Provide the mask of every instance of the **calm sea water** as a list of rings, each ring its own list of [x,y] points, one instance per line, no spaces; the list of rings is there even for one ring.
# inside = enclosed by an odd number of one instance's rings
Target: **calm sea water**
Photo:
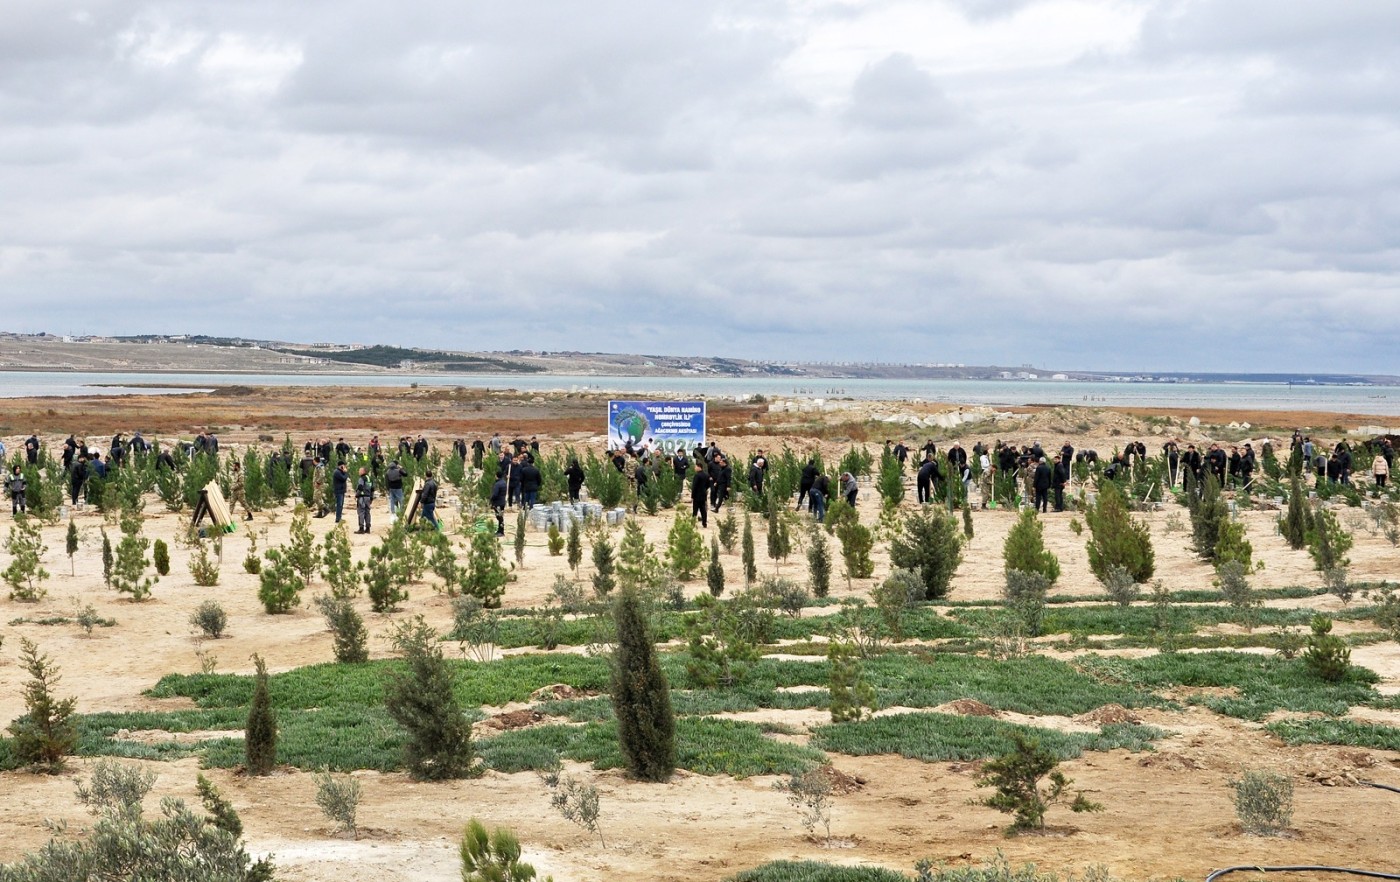
[[[719,398],[759,394],[772,398],[841,398],[915,401],[1004,406],[1043,404],[1160,407],[1187,410],[1217,408],[1332,411],[1400,417],[1400,388],[1231,383],[1165,384],[1049,381],[949,380],[807,380],[694,376],[675,377],[483,375],[362,375],[26,372],[0,372],[0,398],[10,397],[145,394],[173,394],[228,385],[311,386],[351,385],[385,387],[427,386],[514,389],[524,391],[593,391],[640,397],[650,394],[672,397]],[[140,388],[145,384],[159,384],[173,388]]]

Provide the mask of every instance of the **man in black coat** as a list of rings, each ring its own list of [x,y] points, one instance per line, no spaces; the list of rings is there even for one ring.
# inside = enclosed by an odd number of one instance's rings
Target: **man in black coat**
[[[1048,495],[1051,484],[1052,474],[1051,469],[1043,457],[1038,460],[1033,477],[1034,505],[1037,511],[1044,513],[1048,511]]]
[[[522,499],[522,507],[526,509],[533,508],[537,501],[539,492],[542,486],[542,474],[537,466],[531,461],[525,460],[522,454],[522,463],[519,468],[520,480],[520,491]]]
[[[335,501],[335,517],[336,523],[340,523],[342,519],[345,498],[348,488],[348,476],[347,465],[343,462],[339,462],[333,475],[333,490]]]
[[[1070,478],[1070,468],[1068,464],[1072,461],[1063,454],[1055,460],[1057,461],[1052,470],[1051,485],[1054,492],[1054,511],[1059,512],[1064,512],[1064,489]]]
[[[572,458],[564,473],[567,482],[570,502],[578,502],[581,488],[585,481],[585,474],[576,458]]]
[[[815,481],[818,471],[814,458],[810,458],[802,470],[799,482],[799,496],[797,502],[797,510],[801,510]],[[808,505],[810,510],[810,501]]]
[[[507,482],[503,471],[498,471],[496,479],[492,486],[489,503],[495,514],[498,524],[497,536],[503,536],[505,532],[504,519],[504,512],[507,505]]]
[[[916,474],[916,486],[917,500],[921,505],[931,502],[933,498],[934,485],[940,478],[938,465],[936,460],[932,455],[926,454],[924,461],[920,466]]]
[[[694,465],[694,470],[691,481],[692,515],[700,519],[702,527],[708,527],[708,500],[711,481],[708,471],[701,461],[697,461]]]

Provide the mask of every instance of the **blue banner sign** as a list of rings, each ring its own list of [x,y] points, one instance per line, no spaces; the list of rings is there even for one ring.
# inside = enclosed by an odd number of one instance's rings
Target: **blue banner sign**
[[[705,443],[706,406],[704,401],[682,401],[650,402],[613,400],[609,402],[608,421],[609,448],[623,448],[630,441],[634,448],[641,446],[649,440],[651,448],[670,454],[679,449],[687,450]]]

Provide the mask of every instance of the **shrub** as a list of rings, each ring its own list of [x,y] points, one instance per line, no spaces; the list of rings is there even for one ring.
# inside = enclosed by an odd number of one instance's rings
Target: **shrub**
[[[227,617],[225,612],[217,601],[210,599],[202,602],[191,615],[189,620],[191,625],[198,629],[207,637],[211,639],[218,639],[223,636],[227,623]]]
[[[1008,569],[1005,575],[1004,598],[1008,607],[1018,619],[1026,635],[1033,637],[1040,635],[1043,622],[1046,599],[1050,583],[1043,572]]]
[[[833,639],[829,642],[827,655],[829,667],[829,709],[833,723],[838,723],[859,720],[873,712],[877,705],[875,690],[865,678],[859,652],[856,646],[850,641]]]
[[[393,644],[403,657],[404,665],[390,670],[384,689],[385,710],[405,731],[404,762],[411,776],[419,780],[443,780],[464,777],[480,773],[471,739],[471,727],[455,694],[453,672],[444,658],[435,632],[419,616],[397,626],[390,635]]]
[[[42,542],[41,530],[37,518],[18,516],[4,544],[6,551],[12,555],[11,562],[0,575],[11,588],[10,598],[26,602],[37,602],[47,593],[41,583],[51,575],[41,564],[42,557],[48,549]]]
[[[211,816],[210,821],[217,828],[228,833],[237,838],[242,836],[243,830],[241,819],[231,803],[225,798],[214,784],[202,774],[197,774],[196,783],[196,791],[205,809]]]
[[[799,813],[800,822],[809,835],[814,834],[818,825],[824,828],[826,840],[830,841],[830,818],[833,789],[830,777],[821,769],[813,769],[802,773],[790,775],[787,780],[773,783],[774,788],[784,793],[788,801]]]
[[[1027,829],[1044,828],[1044,816],[1049,807],[1067,798],[1067,790],[1072,781],[1056,768],[1060,762],[1053,753],[1041,746],[1038,740],[1016,731],[1011,736],[1015,745],[1012,751],[984,765],[976,786],[995,788],[996,793],[982,801],[985,805],[1015,816],[1008,835]],[[1102,810],[1102,806],[1091,801],[1080,790],[1068,805],[1073,812],[1092,812]],[[1049,786],[1042,790],[1039,781],[1049,775]]]
[[[556,753],[551,763],[539,772],[541,779],[549,790],[551,804],[567,820],[598,836],[602,847],[606,846],[599,824],[600,802],[598,790],[594,785],[582,783],[570,776],[563,774],[559,757]]]
[[[268,564],[259,572],[259,587],[258,596],[267,614],[284,614],[300,603],[300,593],[305,587],[305,581],[281,548],[273,548],[264,553]]]
[[[1215,584],[1226,601],[1239,613],[1242,623],[1251,630],[1257,622],[1259,609],[1262,605],[1262,601],[1248,581],[1249,572],[1245,563],[1235,559],[1230,559],[1217,564]]]
[[[1056,582],[1060,574],[1060,566],[1055,555],[1044,547],[1043,525],[1033,508],[1025,508],[1021,512],[1017,522],[1009,531],[1003,546],[1004,569],[1009,581],[1011,572],[1036,573],[1044,578],[1047,588]]]
[[[324,769],[314,777],[317,786],[316,803],[326,817],[336,823],[336,832],[347,832],[355,839],[357,832],[356,817],[362,791],[359,782],[349,775],[339,776],[332,774],[328,769]]]
[[[517,837],[507,828],[498,828],[489,834],[478,819],[472,818],[465,830],[459,852],[461,861],[463,882],[528,882],[535,879],[537,874],[531,865],[521,862],[521,849]]]
[[[255,668],[254,689],[245,729],[245,767],[248,774],[258,776],[269,775],[276,764],[278,735],[276,715],[271,703],[269,689],[269,679],[264,660],[256,653],[253,657]]]
[[[641,604],[636,592],[623,591],[614,608],[617,636],[617,644],[613,659],[611,697],[617,722],[619,747],[626,765],[633,776],[643,781],[658,782],[669,780],[676,766],[675,719],[670,700],[669,686],[661,668]]]
[[[971,541],[974,537],[974,523],[970,504],[964,501],[961,510],[963,533],[964,539]]]
[[[192,578],[196,585],[203,587],[212,587],[217,585],[220,577],[220,568],[218,558],[210,556],[204,543],[200,542],[196,546],[195,550],[190,559],[189,566]]]
[[[1106,593],[1121,607],[1130,606],[1140,595],[1141,587],[1127,568],[1115,564],[1109,566],[1103,582]]]
[[[146,820],[141,804],[155,778],[151,775],[104,760],[94,766],[92,786],[79,785],[78,796],[98,819],[84,839],[51,839],[45,846],[16,863],[0,867],[0,878],[17,882],[72,882],[79,879],[131,879],[196,880],[200,882],[272,882],[274,868],[269,857],[253,862],[240,841],[241,821],[237,833],[225,826],[227,817],[199,815],[189,809],[181,799],[167,798],[161,803],[161,818]]]
[[[704,558],[704,543],[693,518],[678,512],[668,533],[667,552],[667,561],[671,570],[680,581],[685,582],[693,579]]]
[[[1116,566],[1125,569],[1135,583],[1144,583],[1151,579],[1155,569],[1155,558],[1147,526],[1131,518],[1122,492],[1111,482],[1106,482],[1094,504],[1084,512],[1092,536],[1087,545],[1090,567],[1095,576],[1106,585],[1112,568]]]
[[[1192,528],[1192,543],[1194,552],[1204,560],[1213,562],[1217,561],[1216,550],[1222,526],[1230,521],[1227,503],[1221,494],[1221,489],[1212,471],[1207,469],[1200,497],[1188,496]]]
[[[289,533],[289,540],[283,552],[287,562],[299,575],[303,586],[310,584],[317,572],[320,562],[320,552],[310,529],[308,511],[299,505],[293,516]]]
[[[1311,620],[1311,633],[1303,658],[1310,670],[1325,682],[1339,682],[1345,678],[1350,666],[1350,650],[1340,638],[1331,634],[1332,620],[1318,613]]]
[[[333,636],[333,651],[336,661],[342,663],[362,663],[368,661],[367,632],[363,619],[354,607],[353,602],[347,598],[337,598],[331,595],[320,595],[315,598],[314,603],[323,616]]]
[[[813,596],[820,598],[827,597],[830,591],[831,569],[831,561],[830,550],[823,532],[814,522],[808,536],[806,553],[810,587]]]
[[[56,774],[63,770],[65,757],[73,752],[78,740],[76,725],[72,718],[76,703],[76,698],[58,698],[53,694],[61,679],[58,669],[47,655],[40,654],[36,643],[21,637],[21,664],[30,677],[24,688],[25,714],[11,722],[7,728],[13,738],[13,751],[15,758],[35,771]]]
[[[752,595],[745,592],[728,601],[716,599],[708,595],[701,595],[696,599],[697,612],[686,617],[687,654],[685,668],[689,683],[698,688],[732,687],[744,681],[759,657],[755,644],[762,638],[757,629],[757,611]]]
[[[562,555],[566,541],[557,524],[551,521],[548,528],[547,539],[548,551],[551,556],[558,556]]]
[[[257,540],[255,535],[250,532],[249,537],[250,542],[248,551],[243,562],[243,568],[246,573],[253,575],[257,575],[261,572],[262,560],[257,551]]]
[[[153,561],[156,571],[159,576],[168,576],[170,571],[170,563],[169,550],[167,545],[162,539],[156,539],[153,548]]]
[[[523,567],[524,556],[527,543],[527,519],[525,514],[522,510],[517,516],[513,538],[513,547],[516,566]]]
[[[885,580],[871,590],[871,597],[892,640],[898,643],[904,639],[904,623],[905,615],[910,606],[923,598],[925,593],[925,585],[917,572],[896,566]]]
[[[893,566],[916,572],[924,585],[924,598],[930,600],[940,599],[948,594],[950,582],[962,559],[962,540],[956,531],[953,519],[936,508],[923,512],[917,512],[905,517],[903,532],[895,536],[890,547],[890,561]]]
[[[1291,822],[1293,793],[1292,779],[1284,775],[1256,770],[1246,770],[1239,779],[1229,781],[1234,793],[1235,812],[1244,832],[1254,835],[1276,835],[1286,830]]]

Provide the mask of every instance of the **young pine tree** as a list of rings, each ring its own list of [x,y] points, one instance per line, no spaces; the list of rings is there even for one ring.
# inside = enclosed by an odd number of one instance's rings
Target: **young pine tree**
[[[523,568],[523,564],[526,546],[526,534],[527,518],[523,511],[517,515],[513,540],[514,555],[517,567]]]
[[[591,555],[595,570],[591,578],[595,594],[601,599],[607,597],[616,585],[615,571],[616,567],[614,548],[608,534],[605,529],[600,528],[594,535]]]
[[[112,544],[108,535],[104,528],[101,532],[102,538],[102,555],[103,577],[105,586],[109,588],[112,587],[112,574],[115,561]]]
[[[467,566],[462,573],[461,593],[477,598],[485,608],[499,608],[509,577],[509,572],[501,559],[500,542],[491,531],[474,533],[471,541]]]
[[[78,530],[74,521],[70,519],[65,540],[65,549],[70,561],[70,576],[75,576],[75,556],[79,548],[80,542]]]
[[[668,682],[663,674],[641,602],[636,592],[624,590],[615,604],[614,611],[617,640],[613,660],[611,698],[617,722],[619,746],[625,763],[631,775],[643,781],[662,782],[670,780],[676,765],[675,718],[670,699]]]
[[[1043,524],[1038,517],[1034,508],[1026,508],[1021,511],[1018,521],[1009,531],[1003,547],[1004,570],[1008,573],[1014,570],[1039,573],[1046,579],[1048,585],[1053,585],[1061,574],[1057,557],[1045,548],[1043,537]]]
[[[806,555],[809,569],[810,588],[814,597],[825,597],[829,595],[831,575],[831,559],[830,550],[825,535],[814,521],[809,535]]]
[[[752,584],[757,578],[755,547],[751,518],[746,510],[742,538],[742,562],[746,584]]]
[[[704,548],[703,539],[692,517],[678,513],[668,534],[667,560],[673,573],[682,582],[690,581],[695,575],[704,559]]]
[[[1306,546],[1310,520],[1301,479],[1297,473],[1292,473],[1290,477],[1289,499],[1287,512],[1280,522],[1280,532],[1293,550],[1301,550]]]
[[[905,517],[902,532],[893,538],[890,548],[890,561],[894,567],[912,570],[918,574],[924,585],[924,598],[930,601],[947,596],[951,580],[962,559],[962,539],[951,516],[937,509],[932,509],[926,512],[916,512]]]
[[[1095,504],[1084,512],[1092,538],[1086,543],[1091,571],[1102,582],[1106,584],[1114,567],[1122,568],[1138,585],[1151,579],[1155,569],[1155,557],[1147,526],[1131,518],[1122,491],[1112,482],[1105,482]]]
[[[787,521],[785,517],[786,507],[779,504],[776,499],[770,499],[767,517],[767,553],[769,558],[775,562],[775,566],[786,560],[791,552],[791,542]]]
[[[581,521],[575,517],[570,523],[567,541],[567,563],[576,576],[583,557],[583,551]]]
[[[40,653],[36,644],[26,638],[21,638],[21,664],[31,678],[24,688],[25,713],[9,724],[8,730],[13,737],[14,757],[37,772],[56,774],[64,768],[64,759],[76,748],[78,737],[76,725],[72,718],[76,703],[76,698],[59,698],[53,693],[61,679],[58,669],[47,656]]]
[[[480,774],[471,737],[471,725],[455,695],[453,670],[443,656],[436,632],[419,616],[400,624],[392,633],[392,642],[403,657],[404,664],[389,673],[384,689],[385,710],[406,732],[404,747],[405,764],[411,776],[419,780],[447,780]]]
[[[720,559],[720,545],[717,537],[712,536],[710,552],[710,559],[706,574],[707,586],[711,595],[717,598],[723,594],[725,586],[725,575]]]
[[[359,593],[363,568],[363,564],[354,561],[348,531],[348,525],[342,522],[329,531],[323,539],[321,555],[322,567],[322,575],[331,589],[331,596],[337,598],[351,598]]]
[[[262,776],[269,775],[276,764],[278,735],[275,713],[271,703],[269,691],[269,679],[265,663],[261,656],[254,654],[255,672],[254,690],[245,729],[245,767],[249,775]]]

